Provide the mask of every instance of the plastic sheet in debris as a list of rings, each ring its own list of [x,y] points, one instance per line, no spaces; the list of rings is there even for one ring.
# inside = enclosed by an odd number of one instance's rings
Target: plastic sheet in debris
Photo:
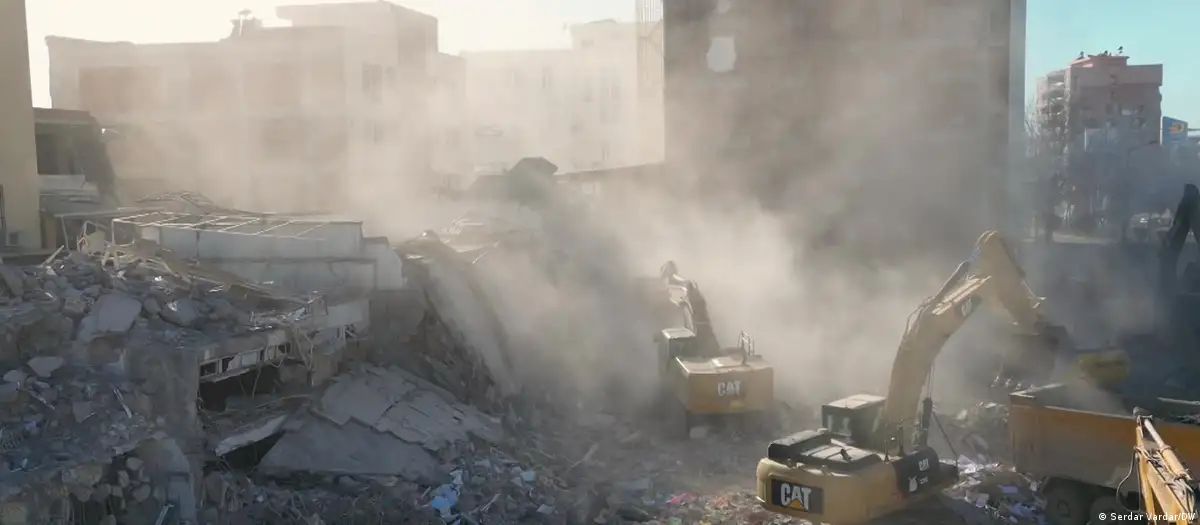
[[[461,522],[461,516],[455,512],[463,485],[463,472],[460,470],[456,470],[451,473],[452,479],[451,483],[444,484],[436,488],[432,492],[432,497],[430,501],[430,507],[437,511],[445,523],[452,524],[457,524]]]
[[[979,461],[975,461],[965,456],[959,456],[957,464],[963,479],[952,491],[952,495],[984,513],[1002,521],[1012,523],[1040,523],[1044,521],[1043,504],[1037,496],[1038,483],[1029,480],[997,463],[988,462],[987,458],[981,456]]]

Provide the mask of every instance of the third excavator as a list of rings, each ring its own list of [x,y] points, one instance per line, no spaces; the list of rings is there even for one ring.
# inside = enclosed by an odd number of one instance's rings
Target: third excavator
[[[961,263],[944,285],[913,312],[896,353],[886,397],[860,393],[822,406],[822,429],[803,431],[772,442],[757,468],[757,496],[766,510],[816,522],[838,525],[857,525],[905,509],[955,483],[959,475],[955,464],[940,460],[928,440],[934,417],[932,399],[925,390],[936,358],[948,340],[983,302],[1009,313],[1020,348],[1017,356],[1004,360],[1005,366],[1025,365],[1005,373],[1058,370],[1048,374],[1110,387],[1128,375],[1129,359],[1122,350],[1083,351],[1073,347],[1064,327],[1049,322],[1043,308],[1044,300],[1032,292],[1010,248],[997,231],[986,231],[978,240],[970,257]]]

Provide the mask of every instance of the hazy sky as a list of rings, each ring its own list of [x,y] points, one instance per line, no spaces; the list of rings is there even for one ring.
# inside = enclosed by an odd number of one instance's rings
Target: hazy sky
[[[1200,42],[1188,37],[1200,17],[1200,0],[1029,0],[1027,78],[1030,88],[1036,76],[1066,64],[1081,51],[1092,53],[1124,47],[1134,62],[1160,62],[1165,64],[1164,113],[1200,124],[1200,56],[1195,51]],[[26,0],[30,33],[30,53],[35,105],[49,105],[44,36],[57,35],[91,39],[148,42],[214,40],[229,34],[229,19],[246,7],[270,22],[275,5],[315,2],[264,0]],[[633,20],[634,0],[408,0],[398,2],[439,17],[443,51],[554,46],[565,44],[564,25],[606,18]]]

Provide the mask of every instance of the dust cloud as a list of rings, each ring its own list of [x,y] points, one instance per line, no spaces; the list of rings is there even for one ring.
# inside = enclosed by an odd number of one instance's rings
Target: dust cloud
[[[424,151],[377,149],[370,167],[330,168],[343,160],[297,144],[289,129],[279,129],[280,155],[307,155],[320,183],[275,179],[269,162],[262,166],[251,194],[244,182],[201,175],[189,181],[217,201],[241,208],[341,213],[364,219],[370,231],[398,242],[470,211],[536,225],[538,241],[533,248],[495,251],[477,263],[518,351],[517,366],[532,391],[543,385],[572,389],[585,402],[645,401],[655,394],[654,311],[636,281],[655,276],[665,260],[676,260],[684,277],[695,280],[706,295],[719,340],[731,346],[742,329],[754,336],[759,352],[775,363],[777,388],[785,400],[812,405],[856,391],[883,391],[908,314],[952,272],[984,229],[997,226],[988,193],[1004,190],[991,148],[972,131],[979,117],[1004,109],[1005,100],[989,100],[987,80],[948,68],[943,57],[894,51],[888,43],[903,37],[881,33],[855,46],[808,47],[789,69],[757,66],[753,49],[738,50],[748,66],[734,75],[764,75],[746,82],[748,94],[732,89],[720,101],[689,93],[667,93],[669,166],[664,180],[637,187],[603,184],[598,195],[583,198],[564,187],[544,188],[544,200],[531,210],[512,204],[473,204],[434,192],[443,181],[431,173],[406,171]],[[304,143],[347,143],[358,150],[375,147],[368,135],[333,121],[306,123]],[[188,133],[208,161],[206,173],[228,172],[219,160],[230,135],[219,129]],[[946,367],[966,367],[976,361],[971,355],[939,364],[939,377],[952,377]],[[420,135],[405,122],[389,122],[386,132]],[[700,71],[682,82],[716,82],[711,72]],[[975,339],[970,350],[983,355],[990,346]]]

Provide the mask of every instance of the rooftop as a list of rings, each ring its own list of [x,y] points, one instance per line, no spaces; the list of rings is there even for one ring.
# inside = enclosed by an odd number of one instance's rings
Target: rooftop
[[[265,215],[259,216],[249,215],[196,214],[160,211],[153,211],[146,213],[123,217],[119,220],[141,227],[155,226],[185,229],[234,233],[246,235],[314,239],[321,239],[323,227],[333,224],[361,224],[357,221],[310,217],[294,217]]]

